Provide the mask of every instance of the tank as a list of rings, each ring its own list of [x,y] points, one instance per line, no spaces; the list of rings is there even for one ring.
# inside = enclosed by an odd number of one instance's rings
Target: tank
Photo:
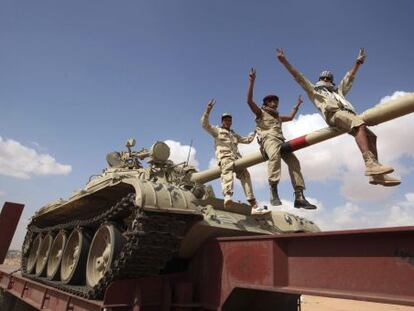
[[[75,192],[68,198],[52,202],[39,209],[31,219],[22,249],[22,272],[25,276],[54,287],[91,299],[101,299],[106,288],[112,281],[127,278],[136,278],[174,272],[185,264],[207,238],[225,236],[258,235],[300,232],[314,232],[320,230],[313,222],[286,212],[273,212],[264,216],[250,216],[250,206],[236,201],[230,208],[223,209],[223,200],[216,197],[212,187],[204,183],[217,178],[217,171],[213,169],[200,172],[186,163],[175,163],[169,159],[171,149],[163,142],[155,142],[151,148],[134,151],[135,139],[129,139],[126,144],[127,151],[109,153],[106,158],[109,166],[100,174],[92,176],[84,188]],[[250,166],[243,161],[243,166]]]

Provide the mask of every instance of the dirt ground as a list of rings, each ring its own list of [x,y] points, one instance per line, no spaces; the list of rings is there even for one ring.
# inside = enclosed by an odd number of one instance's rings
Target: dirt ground
[[[302,302],[301,311],[413,311],[414,307],[401,306],[355,301],[321,297],[307,296],[303,296]],[[15,301],[17,303],[9,304],[9,308],[4,306],[2,301],[4,298],[0,290],[0,311],[35,311],[35,309],[19,301]]]
[[[314,296],[302,296],[302,302],[301,311],[414,311],[414,307],[393,305],[359,301],[347,300],[331,298],[318,297]]]

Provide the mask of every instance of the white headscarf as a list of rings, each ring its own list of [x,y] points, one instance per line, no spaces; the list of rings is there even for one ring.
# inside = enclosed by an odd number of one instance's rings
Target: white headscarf
[[[316,90],[321,89],[325,89],[331,92],[333,92],[337,91],[336,85],[334,83],[321,80],[320,80],[316,82],[315,87]]]
[[[352,112],[356,113],[356,111],[352,104],[347,100],[342,95],[338,94],[338,90],[335,85],[334,83],[328,82],[321,80],[315,84],[315,90],[320,91],[318,90],[324,91],[328,91],[331,95],[332,99],[333,97],[338,102],[340,107]]]

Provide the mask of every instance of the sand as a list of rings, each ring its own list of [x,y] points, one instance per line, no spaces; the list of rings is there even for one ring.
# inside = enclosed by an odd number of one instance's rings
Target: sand
[[[301,311],[414,311],[414,307],[408,306],[404,306],[385,304],[368,302],[360,301],[348,300],[332,298],[328,298],[312,296],[302,296],[302,306]]]

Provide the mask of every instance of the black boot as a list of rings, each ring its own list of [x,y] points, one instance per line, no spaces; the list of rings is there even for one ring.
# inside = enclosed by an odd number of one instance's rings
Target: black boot
[[[297,208],[309,209],[309,210],[313,209],[317,209],[317,207],[306,200],[306,199],[303,193],[303,189],[298,189],[294,191],[295,196],[294,207]]]
[[[271,195],[270,200],[270,204],[273,206],[278,206],[282,204],[281,202],[278,194],[277,183],[275,184],[270,184],[270,191]]]

